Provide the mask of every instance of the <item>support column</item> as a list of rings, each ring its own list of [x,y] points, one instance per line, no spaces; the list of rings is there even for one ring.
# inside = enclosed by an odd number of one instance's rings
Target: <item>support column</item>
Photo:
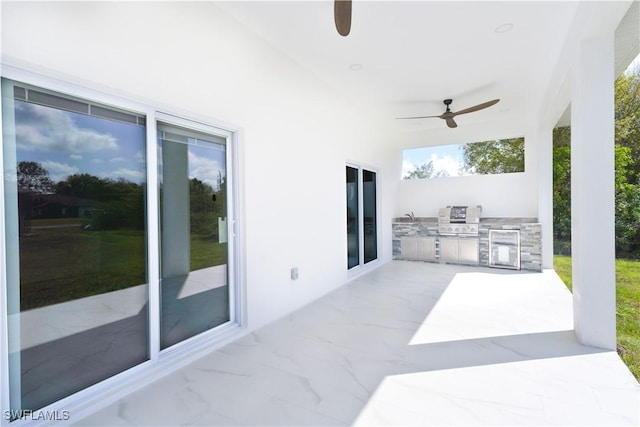
[[[542,269],[553,269],[553,255],[554,251],[553,244],[553,129],[537,129],[536,140],[538,150],[538,220],[541,224],[542,240]]]
[[[571,182],[573,286],[574,326],[578,340],[583,344],[611,350],[616,350],[615,263],[614,120],[614,33],[584,41],[580,46],[572,74],[572,89]]]

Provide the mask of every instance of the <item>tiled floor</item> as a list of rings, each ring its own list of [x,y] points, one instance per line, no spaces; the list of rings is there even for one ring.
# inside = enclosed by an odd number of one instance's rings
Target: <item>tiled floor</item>
[[[485,425],[639,425],[640,387],[615,353],[578,345],[572,331],[571,296],[553,272],[533,273],[394,261],[343,287],[299,311],[222,348],[80,421],[79,425]]]

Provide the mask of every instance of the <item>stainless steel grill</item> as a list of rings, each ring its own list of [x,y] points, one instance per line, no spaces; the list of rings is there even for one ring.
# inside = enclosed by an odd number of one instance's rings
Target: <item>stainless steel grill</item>
[[[479,232],[480,215],[482,210],[481,206],[474,207],[462,206],[448,206],[439,210],[438,221],[438,231],[440,235],[460,235],[477,236]]]

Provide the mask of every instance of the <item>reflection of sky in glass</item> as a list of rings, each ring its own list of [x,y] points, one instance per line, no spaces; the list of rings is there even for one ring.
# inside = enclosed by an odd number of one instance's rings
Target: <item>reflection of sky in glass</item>
[[[224,145],[215,143],[210,143],[205,146],[202,146],[189,144],[188,154],[189,162],[189,169],[188,173],[190,179],[196,178],[201,181],[209,185],[217,192],[220,188],[220,180],[226,176],[225,163],[225,156]]]
[[[461,176],[460,169],[463,163],[462,152],[462,145],[455,144],[453,145],[435,146],[412,149],[407,149],[403,151],[403,162],[402,175],[403,177],[420,166],[431,161],[433,162],[434,170],[435,173],[444,170],[450,176]]]
[[[15,109],[17,156],[18,161],[31,161],[39,163],[48,171],[51,179],[55,182],[64,180],[70,175],[84,173],[102,178],[121,179],[142,184],[145,180],[145,127],[66,111],[16,100]]]

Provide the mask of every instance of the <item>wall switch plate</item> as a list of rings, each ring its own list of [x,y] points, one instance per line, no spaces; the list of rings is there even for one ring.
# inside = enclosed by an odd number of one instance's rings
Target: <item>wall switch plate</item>
[[[291,280],[298,280],[299,276],[298,268],[296,267],[295,267],[291,269]]]

